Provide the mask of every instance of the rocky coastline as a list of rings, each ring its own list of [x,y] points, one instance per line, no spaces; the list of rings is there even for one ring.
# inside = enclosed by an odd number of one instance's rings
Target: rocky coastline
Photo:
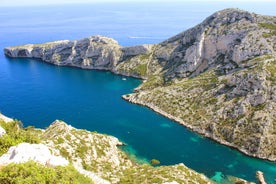
[[[204,136],[205,137],[215,141],[223,145],[225,145],[235,149],[245,154],[246,155],[257,158],[260,158],[254,154],[251,153],[246,150],[242,149],[241,148],[236,146],[217,137],[213,137],[215,136],[211,134],[210,133],[198,128],[199,127],[195,127],[187,123],[181,119],[170,114],[164,111],[157,106],[153,105],[155,104],[150,104],[144,101],[140,101],[139,99],[131,98],[131,96],[129,95],[123,95],[122,98],[127,101],[131,103],[139,105],[144,106],[165,117],[179,124],[184,126],[192,131]],[[260,159],[262,159],[272,161],[276,161],[273,159],[268,159],[265,157],[263,158]]]
[[[95,36],[75,41],[60,41],[41,44],[31,44],[4,48],[5,55],[14,58],[35,58],[59,66],[70,66],[89,69],[109,70],[113,73],[145,79],[143,83],[131,94],[122,97],[131,102],[146,106],[159,113],[187,127],[192,130],[220,143],[235,148],[244,153],[251,156],[276,162],[276,117],[275,113],[276,109],[276,17],[260,15],[237,9],[225,9],[208,17],[201,23],[194,27],[155,45],[144,45],[129,47],[122,47],[113,39],[101,36]]]
[[[190,169],[183,164],[179,164],[170,166],[164,166],[154,167],[149,164],[139,164],[119,148],[123,143],[116,138],[112,136],[91,132],[84,130],[77,129],[59,120],[54,121],[49,127],[43,130],[32,127],[20,127],[20,122],[6,117],[0,113],[0,126],[7,131],[0,139],[1,143],[6,143],[0,145],[0,177],[0,181],[6,183],[27,181],[26,178],[36,178],[41,177],[40,174],[28,172],[28,163],[34,167],[38,167],[35,163],[39,164],[41,168],[48,169],[59,168],[59,173],[64,168],[73,168],[75,175],[83,175],[91,181],[84,182],[90,184],[95,183],[99,184],[122,183],[174,183],[174,184],[191,182],[212,184],[214,182],[203,175]],[[23,175],[17,175],[12,172],[4,170],[7,167],[13,167],[12,171],[17,170]],[[81,183],[81,181],[71,179],[76,183]],[[55,182],[59,183],[58,177],[55,177]],[[50,176],[41,182],[47,182]],[[25,178],[20,178],[25,175]],[[63,183],[66,181],[59,181]],[[16,129],[16,133],[13,131]]]

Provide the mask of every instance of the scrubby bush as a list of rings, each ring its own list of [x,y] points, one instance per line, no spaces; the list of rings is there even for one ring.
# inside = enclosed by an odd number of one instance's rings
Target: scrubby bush
[[[27,184],[31,183],[36,184],[48,184],[52,183],[73,184],[89,184],[93,183],[90,179],[81,174],[70,165],[70,166],[63,167],[59,166],[53,168],[49,167],[46,167],[42,165],[32,161],[30,161],[26,163],[16,164],[10,164],[0,169],[0,183],[3,184]]]
[[[0,138],[0,156],[5,153],[6,153],[8,149],[12,146],[16,145],[23,142],[32,143],[39,143],[40,141],[39,135],[41,130],[35,129],[32,127],[23,128],[22,123],[19,121],[15,120],[15,121],[7,123],[0,121],[0,125],[6,130],[6,134]]]
[[[152,165],[159,165],[160,163],[160,161],[156,159],[153,159],[150,161]]]

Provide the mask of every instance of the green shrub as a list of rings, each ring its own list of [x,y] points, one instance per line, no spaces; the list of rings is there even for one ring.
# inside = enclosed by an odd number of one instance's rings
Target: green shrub
[[[60,144],[64,143],[64,139],[61,137],[60,136],[57,140],[57,143]]]
[[[140,76],[146,76],[147,72],[147,64],[141,64],[137,66],[136,69],[135,69]]]
[[[269,80],[273,82],[274,83],[276,83],[276,60],[273,60],[273,61],[269,63],[266,67],[267,71],[268,70],[270,74],[270,76],[267,76],[267,80]]]
[[[15,120],[15,121],[7,123],[0,121],[0,125],[6,130],[6,134],[2,137],[0,139],[0,155],[6,153],[9,148],[23,142],[32,143],[39,143],[40,141],[39,135],[41,130],[35,129],[32,127],[22,128],[22,123],[19,121]]]
[[[159,165],[160,163],[160,161],[156,159],[153,159],[149,162],[153,165]]]
[[[260,26],[265,29],[268,29],[269,31],[269,33],[263,33],[263,37],[267,38],[272,36],[275,35],[276,35],[276,24],[262,23],[260,23]]]
[[[140,59],[143,60],[149,60],[150,56],[150,54],[144,54],[140,56]]]
[[[74,167],[70,165],[65,167],[58,166],[53,168],[43,166],[43,165],[36,163],[32,161],[30,161],[26,163],[16,164],[10,164],[2,168],[0,174],[0,183],[3,184],[25,184],[33,183],[46,184],[51,183],[76,184],[80,183],[81,184],[89,184],[93,183],[90,179],[79,173],[78,172]]]

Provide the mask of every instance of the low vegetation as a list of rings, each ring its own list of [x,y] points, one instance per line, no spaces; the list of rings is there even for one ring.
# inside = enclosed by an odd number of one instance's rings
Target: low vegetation
[[[1,155],[7,152],[7,151],[10,147],[18,144],[23,142],[32,143],[40,143],[41,139],[40,138],[41,131],[40,130],[30,126],[31,127],[23,128],[22,122],[15,120],[15,121],[7,123],[0,121],[0,125],[6,130],[6,134],[1,137],[0,140],[0,155]]]
[[[268,78],[267,76],[267,80],[271,81],[275,84],[273,85],[276,85],[276,60],[271,61],[267,66],[266,64],[266,69],[269,73]]]
[[[207,178],[195,172],[180,164],[175,166],[167,166],[153,167],[147,164],[143,164],[136,167],[132,167],[125,170],[124,174],[120,181],[120,183],[134,183],[138,184],[143,183],[153,183],[176,182],[186,184],[195,183],[204,184],[208,184],[214,183],[205,179]]]
[[[147,74],[147,64],[140,64],[142,65],[138,65],[134,70],[135,71],[141,76],[146,76]]]
[[[149,162],[153,165],[159,165],[160,163],[160,161],[156,159],[153,159]]]
[[[93,173],[102,178],[114,183],[158,183],[175,181],[182,183],[193,181],[199,183],[212,183],[208,178],[184,166],[183,164],[174,166],[158,166],[161,162],[155,158],[149,161],[152,165],[138,162],[133,156],[128,155],[122,150],[116,147],[122,144],[114,137],[84,130],[79,130],[67,125],[63,122],[57,120],[44,131],[31,127],[23,128],[21,121],[15,121],[7,123],[1,122],[0,124],[7,132],[0,140],[1,152],[6,152],[9,147],[24,142],[46,144],[54,155],[61,155],[71,162],[67,167],[49,167],[41,165],[32,161],[26,163],[12,164],[0,167],[0,183],[6,184],[13,183],[77,183],[93,183],[90,179],[80,174],[74,167],[76,165],[81,165],[84,169]]]
[[[60,183],[67,184],[93,184],[93,181],[81,174],[71,165],[64,167],[58,166],[53,168],[51,167],[46,167],[33,161],[29,161],[29,162],[17,164],[10,164],[1,168],[0,169],[0,184],[27,184],[31,183],[48,184]]]
[[[226,75],[217,75],[215,69],[209,70],[195,77],[189,78],[177,78],[165,83],[161,76],[151,76],[142,84],[134,94],[129,94],[126,98],[135,103],[142,104],[173,117],[178,121],[192,128],[202,134],[211,135],[218,140],[225,141],[237,147],[242,147],[247,149],[249,153],[255,154],[260,145],[257,138],[260,135],[275,135],[276,126],[271,127],[268,133],[265,127],[268,120],[271,122],[276,121],[267,117],[274,117],[268,108],[270,107],[265,100],[268,100],[269,96],[275,96],[275,89],[268,86],[275,85],[276,71],[276,62],[273,55],[264,55],[253,58],[247,61],[250,67],[238,70]],[[266,154],[269,157],[274,154],[275,146],[268,145],[261,145],[267,149],[262,149],[262,154]],[[256,142],[251,141],[254,138]],[[271,102],[271,106],[275,105]]]
[[[268,30],[268,32],[264,33],[263,34],[264,37],[267,38],[273,36],[275,36],[276,34],[276,24],[264,23],[260,23],[260,26],[263,28]]]

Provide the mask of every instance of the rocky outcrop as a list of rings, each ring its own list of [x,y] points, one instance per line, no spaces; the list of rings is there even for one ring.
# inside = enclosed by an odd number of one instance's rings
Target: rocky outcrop
[[[131,102],[147,106],[164,115],[207,137],[229,146],[234,147],[247,154],[255,157],[272,160],[276,160],[276,127],[275,123],[276,119],[276,86],[275,82],[276,64],[276,17],[259,15],[236,9],[226,9],[215,13],[207,18],[200,24],[192,28],[166,40],[159,44],[153,45],[145,45],[130,47],[122,47],[115,41],[109,38],[98,36],[75,41],[64,41],[35,45],[27,45],[5,48],[5,54],[10,57],[23,57],[38,58],[57,65],[68,65],[91,69],[105,69],[119,74],[147,79],[136,90],[134,94],[123,96]]]
[[[276,160],[276,147],[274,143],[276,139],[275,113],[276,107],[275,92],[276,86],[275,82],[276,62],[276,17],[263,16],[235,9],[226,9],[212,15],[200,24],[161,43],[156,45],[151,56],[153,62],[148,63],[148,68],[158,63],[162,68],[159,74],[154,73],[136,89],[136,93],[123,96],[126,100],[138,104],[144,105],[184,125],[194,131],[228,146],[234,147],[251,156],[272,160]]]
[[[153,175],[158,178],[162,178],[158,183],[162,183],[172,179],[176,179],[182,183],[186,183],[188,181],[207,183],[213,183],[203,175],[199,174],[188,168],[182,164],[171,166],[161,167],[158,169],[147,164],[143,165],[138,164],[130,160],[130,158],[120,149],[117,147],[123,145],[117,138],[110,136],[84,130],[76,129],[62,121],[56,120],[42,133],[43,143],[47,145],[55,155],[62,155],[70,161],[79,172],[91,178],[96,183],[100,183],[104,184],[109,183],[136,183],[139,179],[139,183],[151,183],[151,176]],[[164,175],[168,170],[170,174],[170,177]]]
[[[194,78],[180,79],[165,85],[159,85],[155,84],[155,80],[150,78],[139,87],[134,94],[124,95],[125,99],[133,103],[144,105],[163,115],[184,125],[192,130],[221,143],[238,149],[248,155],[265,159],[276,160],[276,153],[275,155],[276,145],[273,143],[276,141],[275,112],[276,108],[275,93],[275,82],[271,81],[270,75],[275,76],[274,74],[267,71],[271,70],[275,71],[276,67],[274,60],[264,58],[260,65],[265,64],[261,67],[257,65],[256,68],[244,69],[230,74],[218,76],[213,69]],[[158,86],[153,88],[150,86]]]
[[[134,57],[138,55],[151,53],[152,45],[145,45],[129,47],[124,48],[118,44],[118,42],[113,39],[101,36],[90,36],[92,37],[81,39],[82,40],[70,41],[66,40],[60,41],[50,42],[42,44],[30,44],[21,46],[13,47],[9,47],[4,49],[5,55],[11,57],[30,58],[41,59],[41,60],[55,65],[64,66],[72,66],[87,69],[92,69],[109,70],[115,73],[121,74],[125,72],[117,69],[116,66],[121,62]],[[128,75],[141,78],[146,76],[142,76],[133,69]]]
[[[84,169],[81,167],[77,167],[79,166],[74,165],[75,169],[80,173],[91,179],[92,179],[93,182],[97,184],[110,184],[110,182],[109,181],[104,179],[100,177],[94,173]]]
[[[36,162],[48,167],[63,166],[70,164],[80,173],[90,178],[93,182],[98,184],[121,183],[162,183],[175,180],[181,183],[187,183],[191,182],[196,183],[206,183],[211,184],[213,182],[203,175],[196,172],[188,168],[184,164],[180,164],[171,166],[161,166],[156,168],[148,164],[139,164],[132,159],[118,147],[123,145],[117,138],[110,136],[84,130],[77,129],[59,120],[55,120],[47,129],[43,131],[33,128],[28,130],[30,135],[35,133],[41,143],[37,144],[26,143],[26,142],[10,147],[8,151],[0,157],[0,165],[1,169],[11,163],[15,163],[14,168],[17,163],[24,163],[30,161]],[[23,140],[19,133],[17,138],[13,141],[18,141]],[[0,151],[2,152],[3,148],[1,144]],[[8,133],[12,134],[14,132],[8,132]],[[25,139],[30,141],[33,139]]]
[[[267,184],[264,178],[263,172],[259,171],[256,172],[256,177],[259,182],[259,184]]]
[[[43,165],[48,166],[64,166],[69,164],[69,162],[64,158],[60,156],[56,156],[52,155],[48,147],[42,144],[36,144],[22,143],[18,145],[10,147],[10,148],[7,153],[1,156],[0,159],[0,166],[9,165],[7,164],[16,163],[22,163],[30,161],[34,161]]]
[[[12,119],[7,117],[0,113],[0,121],[2,121],[6,123],[12,122],[13,120]],[[5,129],[0,126],[0,139],[3,135],[7,134],[6,133]]]
[[[6,48],[5,50],[5,54],[11,57],[21,57],[36,58],[57,65],[61,65],[74,66],[89,69],[104,69],[109,70],[113,68],[119,60],[121,56],[121,52],[120,47],[116,41],[110,38],[98,36],[91,37],[76,41],[70,41],[66,40],[62,41],[51,42],[43,44],[30,44],[22,47]]]
[[[166,75],[168,78],[197,76],[198,74],[211,68],[216,68],[217,71],[222,74],[226,74],[235,69],[240,68],[248,67],[251,65],[242,63],[257,56],[268,54],[275,54],[275,37],[262,37],[266,30],[260,30],[261,28],[260,24],[275,24],[275,17],[268,17],[259,15],[236,9],[226,9],[213,14],[200,24],[165,41],[161,43],[154,53],[157,58],[165,61],[166,62],[164,67],[167,69]]]
[[[137,45],[139,46],[134,46],[126,47],[122,48],[122,50],[123,54],[121,59],[119,60],[123,61],[132,57],[139,55],[143,55],[150,54],[152,51],[153,45]]]
[[[0,113],[0,121],[4,121],[6,123],[12,122],[14,120],[12,119],[7,117]]]
[[[5,128],[4,130],[0,125],[0,138],[5,134],[6,134]]]
[[[72,160],[73,165],[80,167],[86,166],[97,163],[100,165],[101,163],[106,164],[108,163],[114,167],[113,169],[122,165],[131,165],[131,162],[120,163],[125,160],[120,158],[121,154],[117,147],[123,144],[116,138],[111,136],[106,136],[99,134],[95,133],[91,133],[87,131],[83,130],[78,130],[60,120],[56,120],[47,128],[43,134],[43,138],[46,139],[44,143],[50,147],[52,151],[58,155],[65,155]],[[82,143],[80,146],[80,139]],[[57,143],[56,140],[60,140]],[[59,134],[56,133],[59,132]]]
[[[170,182],[166,182],[162,184],[180,184],[178,182],[174,181]]]

